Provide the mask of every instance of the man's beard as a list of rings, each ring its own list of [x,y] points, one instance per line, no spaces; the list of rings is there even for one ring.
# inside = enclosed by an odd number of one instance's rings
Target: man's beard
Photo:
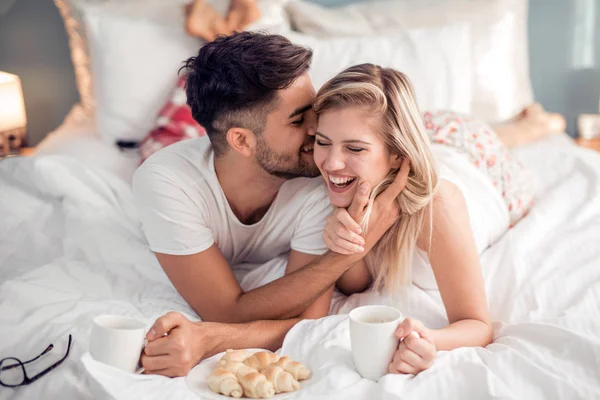
[[[262,168],[268,173],[274,176],[287,180],[300,177],[317,177],[320,173],[315,164],[304,159],[299,152],[297,156],[291,153],[280,153],[273,150],[266,143],[263,138],[259,137],[257,143],[257,161]],[[295,158],[297,158],[297,163],[293,163]]]

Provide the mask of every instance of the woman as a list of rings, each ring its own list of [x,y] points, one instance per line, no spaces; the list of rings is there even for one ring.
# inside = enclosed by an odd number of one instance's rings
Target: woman
[[[450,324],[442,329],[429,329],[417,320],[406,319],[395,332],[402,340],[389,366],[391,373],[418,373],[431,365],[437,350],[449,350],[466,346],[487,346],[492,340],[492,329],[478,254],[512,224],[522,218],[532,201],[532,195],[518,178],[523,173],[508,155],[505,145],[517,145],[541,136],[550,130],[561,130],[561,117],[546,114],[537,104],[527,108],[513,122],[495,127],[505,143],[485,124],[450,113],[420,115],[411,83],[403,73],[369,64],[350,67],[326,83],[318,92],[315,107],[319,120],[315,141],[314,158],[327,184],[331,201],[336,210],[328,222],[323,236],[330,250],[345,254],[363,251],[360,233],[368,228],[368,206],[362,216],[351,216],[347,210],[358,187],[368,185],[372,200],[392,182],[403,162],[411,163],[407,185],[398,198],[401,216],[361,263],[349,270],[336,284],[346,295],[362,291],[370,285],[392,295],[403,293],[414,278],[439,289]],[[483,224],[477,225],[470,205],[478,202],[486,213],[499,215],[494,222],[485,214]],[[482,239],[474,237],[472,226],[496,225],[495,230]],[[477,185],[474,203],[464,192]]]

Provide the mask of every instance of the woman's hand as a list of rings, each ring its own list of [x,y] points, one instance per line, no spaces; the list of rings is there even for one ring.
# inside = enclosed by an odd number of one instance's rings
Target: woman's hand
[[[429,368],[435,359],[437,352],[432,338],[431,331],[423,325],[420,321],[410,318],[406,318],[398,327],[395,334],[401,341],[388,367],[388,372],[394,374],[416,374]]]

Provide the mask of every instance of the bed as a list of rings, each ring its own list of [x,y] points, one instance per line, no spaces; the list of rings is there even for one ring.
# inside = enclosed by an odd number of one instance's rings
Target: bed
[[[532,172],[536,203],[526,218],[506,233],[480,256],[494,325],[494,342],[485,348],[465,348],[440,353],[433,367],[417,376],[388,376],[376,383],[359,378],[350,359],[347,313],[356,306],[367,304],[391,304],[433,328],[447,323],[438,292],[410,287],[407,303],[397,303],[371,292],[335,299],[329,318],[299,323],[288,334],[280,351],[311,366],[314,376],[294,398],[327,399],[439,398],[458,399],[600,399],[600,157],[598,153],[578,147],[566,134],[558,134],[512,152]],[[140,225],[129,182],[140,159],[136,152],[118,150],[102,131],[107,126],[115,126],[106,107],[92,117],[77,106],[63,124],[38,147],[35,157],[13,158],[0,162],[0,268],[0,357],[12,356],[24,360],[37,356],[51,342],[55,349],[26,369],[31,376],[63,356],[70,333],[74,342],[65,362],[40,380],[19,389],[0,389],[0,399],[198,399],[187,387],[184,378],[175,379],[122,373],[92,361],[88,353],[92,318],[106,313],[130,316],[150,324],[166,311],[176,310],[194,318],[194,312],[176,292],[149,250]],[[257,287],[270,278],[266,271],[242,283],[245,288]],[[466,107],[466,99],[449,94],[445,99]],[[498,102],[496,118],[512,106]],[[442,101],[438,96],[424,101]],[[132,127],[139,121],[127,121]]]

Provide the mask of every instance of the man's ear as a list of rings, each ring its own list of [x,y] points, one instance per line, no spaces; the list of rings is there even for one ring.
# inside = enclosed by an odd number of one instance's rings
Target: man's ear
[[[400,155],[395,154],[391,154],[390,157],[390,169],[398,169],[400,168],[404,157]]]
[[[233,150],[246,157],[250,157],[254,152],[256,148],[256,137],[252,131],[248,129],[236,127],[232,127],[227,131],[226,136],[228,143]]]

